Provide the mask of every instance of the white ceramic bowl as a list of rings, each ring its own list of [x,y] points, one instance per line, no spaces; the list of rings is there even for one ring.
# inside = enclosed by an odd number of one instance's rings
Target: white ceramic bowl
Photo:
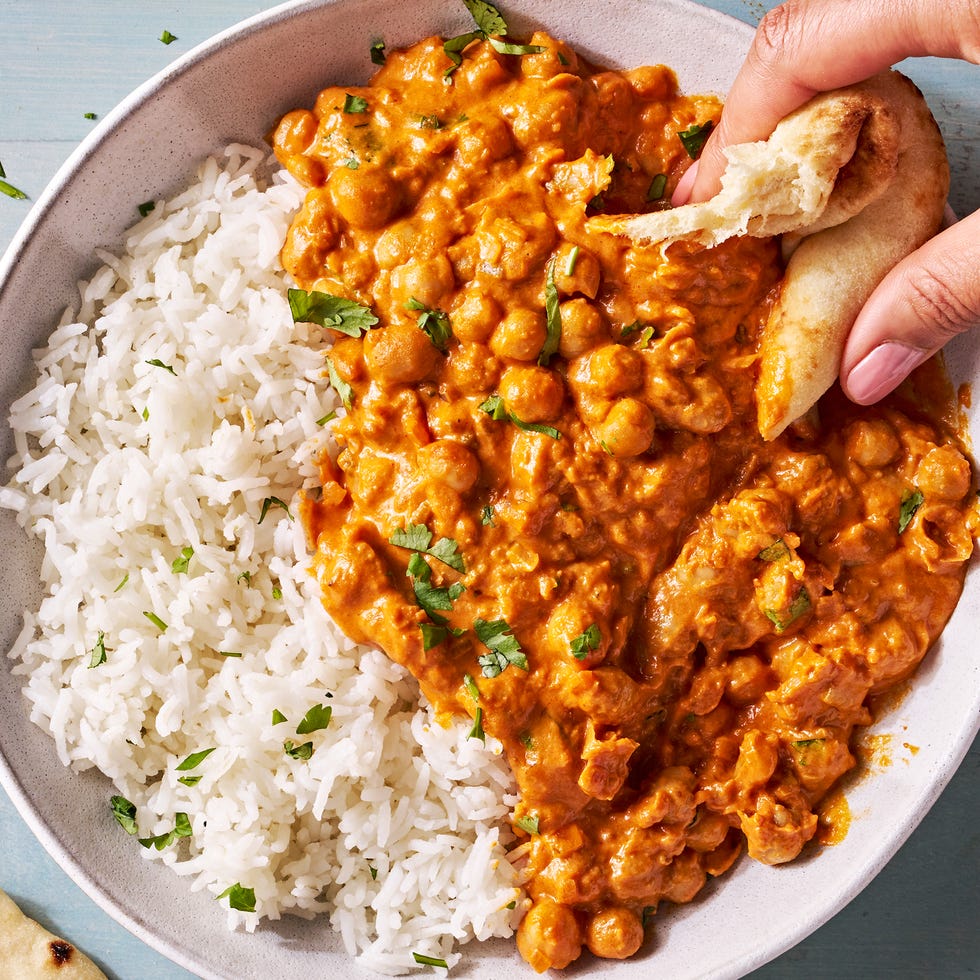
[[[386,0],[330,0],[285,4],[216,37],[143,86],[105,119],[67,162],[37,204],[0,266],[0,417],[31,377],[30,350],[44,339],[73,295],[75,281],[94,270],[93,248],[117,244],[137,202],[173,192],[190,180],[200,159],[230,141],[258,142],[282,111],[309,104],[324,85],[364,81],[370,73],[369,43],[382,35],[390,49],[436,32],[450,37],[471,28],[463,4],[432,0],[393,4]],[[636,961],[589,963],[589,975],[626,980],[652,971],[671,979],[738,976],[771,959],[818,927],[857,893],[888,861],[937,797],[969,746],[980,717],[980,666],[970,632],[980,606],[980,577],[973,575],[952,623],[919,672],[912,692],[876,728],[918,748],[917,754],[846,788],[853,822],[843,843],[775,870],[745,860],[692,904],[658,916],[655,937]],[[327,923],[287,918],[248,935],[227,932],[223,910],[206,894],[190,894],[187,883],[159,864],[150,862],[104,819],[109,783],[95,773],[75,774],[59,765],[51,740],[28,722],[25,703],[5,661],[0,673],[0,781],[46,848],[91,897],[143,940],[202,977],[370,977],[345,955]],[[521,35],[540,25],[598,62],[614,66],[662,62],[676,68],[684,90],[725,93],[752,37],[748,26],[682,0],[521,0],[505,7],[513,33]],[[0,514],[0,650],[8,650],[20,627],[20,612],[38,601],[38,554],[6,511]],[[496,980],[531,976],[509,941],[468,948],[468,957],[453,975]],[[950,359],[959,381],[978,378],[978,343],[963,339]],[[12,452],[10,432],[0,425],[0,457]]]

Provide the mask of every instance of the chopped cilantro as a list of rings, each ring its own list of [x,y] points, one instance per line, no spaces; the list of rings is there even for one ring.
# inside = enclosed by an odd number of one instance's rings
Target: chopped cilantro
[[[472,727],[468,734],[468,738],[477,738],[484,742],[486,738],[482,723],[483,717],[483,707],[477,706]]]
[[[272,725],[277,725],[287,721],[286,716],[278,709],[273,709],[272,716]]]
[[[195,775],[191,776],[178,777],[178,782],[189,787],[193,787],[202,780],[202,775]]]
[[[488,35],[506,35],[508,31],[507,25],[500,11],[491,3],[486,0],[463,0],[464,4],[474,19],[480,31]]]
[[[169,45],[179,39],[168,30],[164,29],[158,39],[165,45]]]
[[[169,625],[153,612],[149,611],[143,611],[143,615],[162,632],[166,632]]]
[[[135,836],[138,831],[136,819],[137,809],[135,805],[124,797],[114,794],[110,799],[110,806],[114,817],[127,834]]]
[[[589,652],[598,649],[601,641],[601,636],[598,624],[592,623],[584,632],[573,638],[570,642],[570,648],[573,655],[577,660],[584,660],[587,656]]]
[[[251,572],[247,570],[240,573],[236,578],[236,585],[244,581],[246,585],[250,584],[251,576]]]
[[[158,358],[152,358],[144,362],[152,366],[158,367],[167,371],[176,377],[176,373],[172,365],[168,365]]]
[[[286,292],[290,309],[294,322],[309,322],[356,338],[378,323],[378,318],[369,308],[351,300],[316,290],[310,291],[290,287]]]
[[[138,211],[141,217],[145,217],[155,209],[155,202],[151,201],[147,201],[138,205]]]
[[[310,734],[316,731],[322,730],[327,728],[330,722],[332,714],[332,707],[328,705],[315,705],[309,709],[296,729],[296,734],[301,735]]]
[[[22,200],[27,199],[28,195],[18,188],[6,181],[7,180],[0,179],[0,192],[13,199]]]
[[[192,830],[188,814],[179,811],[175,816],[175,828],[167,833],[148,838],[140,838],[138,843],[147,848],[153,846],[156,850],[161,851],[178,839],[192,835]]]
[[[479,409],[489,415],[494,420],[508,420],[523,431],[531,431],[546,435],[556,440],[560,438],[561,434],[556,428],[537,423],[529,423],[518,418],[508,411],[500,395],[492,395],[479,405]]]
[[[907,528],[911,522],[914,516],[924,501],[924,496],[920,490],[917,489],[913,491],[907,490],[902,495],[899,514],[898,529],[899,534],[903,533]]]
[[[449,611],[453,609],[453,603],[465,590],[465,586],[458,582],[448,587],[436,587],[431,584],[431,568],[419,552],[413,552],[409,560],[407,574],[411,579],[417,603],[437,625],[446,625],[446,620],[438,611]]]
[[[663,173],[659,173],[653,177],[646,194],[646,201],[651,202],[662,200],[665,192],[667,181],[667,175]]]
[[[93,112],[84,112],[84,118],[88,120],[93,120],[97,119],[97,114]]]
[[[426,965],[448,969],[448,965],[445,959],[425,955],[417,952],[413,952],[413,957],[416,963],[422,965]]]
[[[539,819],[537,815],[529,814],[515,819],[514,824],[533,836],[539,834]]]
[[[783,538],[778,538],[770,545],[760,551],[757,556],[761,560],[767,562],[775,562],[790,557],[790,551]]]
[[[431,548],[432,534],[424,524],[417,525],[409,525],[407,529],[396,529],[392,534],[389,540],[393,545],[432,556],[460,573],[465,575],[465,567],[463,559],[458,550],[458,542],[448,538],[440,538]]]
[[[242,658],[243,654],[237,651],[218,651],[219,655],[223,657],[234,658]]]
[[[347,410],[350,410],[352,406],[353,390],[350,384],[343,380],[338,373],[331,359],[327,356],[326,361],[329,381],[331,385],[335,390],[340,398],[342,403]]]
[[[328,413],[317,420],[315,424],[319,426],[323,426],[337,417],[337,412],[333,410]]]
[[[573,276],[578,260],[580,252],[580,248],[578,245],[574,245],[570,251],[567,258],[565,268],[565,275],[569,277]]]
[[[206,758],[215,751],[215,747],[211,747],[191,754],[175,767],[177,771],[188,771],[194,769]]]
[[[528,661],[508,623],[503,619],[488,621],[478,618],[474,621],[474,630],[480,640],[490,652],[482,655],[478,659],[483,675],[488,678],[497,677],[512,664],[522,670],[528,671]]]
[[[114,593],[117,593],[123,589],[128,582],[129,578],[129,573],[126,573],[114,590]]]
[[[478,702],[480,699],[480,694],[479,689],[473,677],[469,673],[465,673],[463,679],[463,684],[468,694],[473,700]]]
[[[296,746],[291,740],[286,740],[283,746],[285,753],[293,759],[302,760],[306,760],[310,759],[313,753],[313,742],[306,742]]]
[[[462,635],[465,630],[438,623],[420,623],[419,626],[422,634],[423,642],[423,650],[427,651],[437,646],[446,640],[449,635],[458,636]]]
[[[546,50],[545,46],[535,45],[527,45],[515,44],[499,40],[498,38],[491,37],[487,40],[497,53],[516,56],[539,53]]]
[[[802,587],[786,611],[769,609],[764,610],[766,617],[775,625],[777,632],[782,632],[786,629],[797,619],[808,611],[812,604],[808,593],[805,587]]]
[[[491,505],[487,505],[482,508],[481,515],[481,523],[483,526],[496,527],[494,519],[495,515],[495,508]]]
[[[191,546],[185,546],[181,551],[180,556],[173,561],[171,565],[171,569],[174,574],[187,573],[190,559],[193,557],[194,551]]]
[[[104,641],[105,633],[100,630],[95,644],[90,653],[89,669],[99,666],[107,661],[107,653]]]
[[[358,96],[353,96],[345,92],[345,99],[343,108],[343,112],[349,114],[361,114],[366,112],[368,108],[368,103],[365,98]]]
[[[702,124],[694,124],[686,130],[679,132],[678,136],[688,155],[691,159],[697,159],[713,128],[713,121],[709,120]]]
[[[271,507],[275,506],[283,510],[288,518],[292,521],[293,517],[286,503],[280,498],[275,496],[271,496],[264,499],[259,517],[258,524],[262,523]]]
[[[372,63],[376,65],[384,65],[386,60],[385,51],[385,42],[382,40],[376,40],[370,44],[370,58]]]
[[[557,352],[561,338],[562,324],[559,303],[559,297],[554,277],[554,260],[548,266],[545,288],[546,335],[544,343],[537,359],[537,363],[542,366],[547,366],[552,356]]]
[[[255,912],[255,896],[254,889],[245,887],[238,883],[236,883],[217,896],[215,900],[220,900],[227,897],[229,901],[229,907],[235,910],[245,912]]]
[[[443,47],[444,52],[452,63],[444,73],[447,78],[462,64],[462,52],[472,42],[483,39],[486,35],[481,31],[472,31],[446,40]]]
[[[450,322],[448,314],[440,310],[429,308],[413,297],[411,297],[406,305],[408,309],[422,312],[417,321],[418,327],[428,336],[433,345],[442,352],[446,351],[452,335]]]

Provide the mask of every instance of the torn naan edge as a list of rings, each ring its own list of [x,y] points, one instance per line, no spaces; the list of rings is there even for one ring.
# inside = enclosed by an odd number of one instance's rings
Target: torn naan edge
[[[769,140],[730,147],[721,191],[709,201],[644,215],[592,218],[592,228],[628,237],[638,244],[669,244],[682,238],[710,247],[736,235],[783,236],[784,253],[791,253],[780,289],[760,344],[760,372],[756,390],[759,430],[765,439],[774,439],[790,424],[805,414],[837,378],[846,335],[868,297],[887,272],[939,230],[949,186],[949,170],[941,134],[920,92],[908,78],[890,70],[861,83],[819,95],[779,123]]]
[[[72,944],[50,933],[37,922],[24,914],[9,896],[0,890],[0,976],[28,980],[106,980],[105,974]]]

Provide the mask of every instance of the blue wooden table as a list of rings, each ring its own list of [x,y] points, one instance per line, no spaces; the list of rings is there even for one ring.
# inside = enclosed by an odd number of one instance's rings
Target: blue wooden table
[[[97,120],[139,84],[200,41],[272,5],[260,0],[159,0],[138,5],[123,0],[0,0],[0,156],[9,180],[35,199],[60,165]],[[852,904],[808,939],[753,976],[757,978],[806,978],[812,980],[881,977],[906,978],[963,978],[980,976],[980,745],[978,741],[942,797],[898,855]],[[184,980],[191,976],[129,934],[87,898],[43,850],[0,789],[0,887],[52,930],[75,939],[113,979],[124,980]],[[923,58],[902,66],[924,91],[945,133],[953,171],[952,205],[961,215],[980,208],[980,67]],[[0,251],[9,243],[31,203],[0,197]],[[753,24],[773,4],[770,0],[707,0],[708,4]],[[0,980],[17,980],[7,965],[0,962]],[[177,37],[169,46],[159,39],[165,31]]]

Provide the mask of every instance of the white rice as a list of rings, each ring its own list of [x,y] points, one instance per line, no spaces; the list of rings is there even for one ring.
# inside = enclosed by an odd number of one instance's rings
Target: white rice
[[[131,229],[122,255],[99,254],[104,266],[80,287],[81,309],[67,311],[46,348],[35,352],[38,384],[12,406],[13,476],[0,499],[44,545],[42,578],[48,593],[10,652],[34,721],[52,735],[65,765],[100,769],[136,807],[140,838],[166,834],[186,812],[194,833],[162,849],[139,849],[218,897],[234,883],[254,890],[256,913],[228,912],[229,926],[253,930],[263,917],[326,912],[349,952],[375,971],[394,974],[418,968],[412,952],[457,961],[459,942],[512,934],[525,903],[505,854],[514,789],[498,743],[468,737],[469,724],[443,728],[423,703],[412,677],[381,654],[347,641],[322,609],[296,512],[295,494],[317,480],[313,459],[330,444],[329,426],[317,422],[337,407],[323,376],[324,331],[291,321],[278,253],[303,190],[251,147],[235,146],[201,166],[196,183],[170,202],[163,202]],[[327,729],[297,736],[297,725],[316,704],[333,708]],[[314,743],[310,760],[290,758],[285,740]],[[176,770],[190,754],[214,748],[194,770]],[[171,568],[187,547],[194,549],[184,573]],[[101,633],[107,661],[89,667]],[[263,502],[272,496],[289,505],[289,513],[274,502],[260,523]]]

